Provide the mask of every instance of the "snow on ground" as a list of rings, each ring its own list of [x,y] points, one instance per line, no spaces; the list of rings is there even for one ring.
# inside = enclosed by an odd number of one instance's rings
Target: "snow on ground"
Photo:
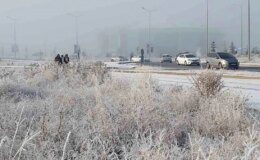
[[[194,73],[198,73],[204,70],[205,69],[190,69],[192,70],[173,69],[169,70],[162,67],[157,67],[143,66],[141,67],[140,65],[132,63],[125,63],[121,64],[117,62],[105,62],[106,66],[110,69],[134,69],[137,71],[141,70],[145,70],[148,72],[156,72],[160,71],[162,73],[166,73],[168,74],[172,72],[173,73],[181,73],[185,74]],[[260,79],[260,72],[247,71],[237,70],[216,70],[216,72],[218,72],[228,76],[240,76],[249,77],[247,76],[254,77],[259,77]],[[248,67],[255,66],[260,66],[260,64],[256,65],[252,63],[246,63],[248,64],[243,64],[243,66],[250,66]]]
[[[18,60],[6,59],[2,59],[0,62],[0,66],[1,68],[5,67],[5,68],[7,67],[12,68],[16,68],[33,65],[40,65],[46,63],[46,61],[42,61],[26,60]]]
[[[134,71],[138,72],[145,71],[149,73],[149,72],[153,73],[157,73],[174,74],[190,74],[190,75],[195,73],[199,73],[205,70],[206,69],[202,69],[180,70],[165,70],[164,68],[158,67],[153,67],[146,66],[142,67],[137,67]],[[234,76],[247,77],[256,78],[260,78],[260,72],[249,71],[235,70],[214,70],[218,73],[220,73],[224,75],[225,76]]]
[[[127,64],[120,64],[117,62],[105,62],[105,64],[108,68],[115,69],[132,69],[137,67],[137,65],[135,64],[125,63]]]
[[[248,62],[244,63],[240,63],[240,66],[243,67],[259,67],[260,65],[260,63],[252,62]]]
[[[224,82],[227,89],[231,90],[245,96],[249,98],[249,101],[252,107],[260,109],[260,72],[239,71],[225,70],[220,70],[216,72],[219,72],[229,76],[242,76],[245,78],[235,78],[237,77],[232,78],[228,77],[229,78],[224,78]],[[163,70],[159,67],[140,67],[136,64],[120,64],[116,62],[106,62],[107,68],[118,69],[136,69],[132,71],[144,71],[148,73],[150,72],[150,75],[161,84],[166,86],[173,85],[180,85],[186,87],[190,87],[192,84],[190,80],[190,75],[195,73],[199,73],[204,70],[179,70],[169,71]],[[22,60],[2,60],[0,63],[0,68],[20,68],[25,66],[36,65],[41,65],[47,62],[42,61]],[[129,78],[127,79],[136,78],[142,78],[143,73],[123,73],[113,72],[112,75],[117,78]]]
[[[251,55],[251,61],[249,62],[249,60],[247,56],[243,55],[244,56],[239,56],[237,57],[240,62],[240,63],[251,63],[260,64],[260,55]]]
[[[224,81],[225,89],[230,90],[248,98],[250,106],[253,108],[259,109],[260,111],[260,80],[248,79],[247,79],[246,79],[224,78]],[[192,85],[191,81],[190,80],[190,76],[177,75],[173,75],[161,74],[151,73],[150,76],[160,84],[166,86],[172,86],[172,85],[176,86],[191,87]],[[121,73],[113,72],[112,75],[114,78],[121,79],[136,79],[140,78],[140,79],[145,75],[142,73]]]

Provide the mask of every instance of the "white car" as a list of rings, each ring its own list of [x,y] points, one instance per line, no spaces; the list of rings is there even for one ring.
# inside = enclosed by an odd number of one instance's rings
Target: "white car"
[[[179,55],[176,59],[176,63],[179,65],[200,65],[200,59],[194,55],[192,54],[183,54]]]
[[[126,58],[122,56],[117,56],[119,57],[113,57],[111,58],[111,62],[118,62],[127,61],[127,59]]]
[[[132,57],[131,61],[133,62],[140,63],[141,61],[141,56],[137,56],[139,57]]]
[[[135,63],[141,63],[141,56],[134,56],[136,57],[132,57],[131,61]],[[144,62],[150,62],[150,59],[148,58],[144,58]]]

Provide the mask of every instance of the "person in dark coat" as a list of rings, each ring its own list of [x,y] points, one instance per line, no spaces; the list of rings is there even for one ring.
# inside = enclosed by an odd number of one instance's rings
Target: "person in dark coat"
[[[65,63],[64,62],[64,57],[65,56],[61,55],[61,64]]]
[[[132,52],[131,51],[130,57],[130,61],[132,61],[133,56],[134,58],[134,53]]]
[[[55,60],[53,60],[59,64],[62,64],[62,60],[60,54],[58,54],[55,58]]]
[[[66,54],[64,58],[64,63],[67,64],[68,64],[70,60],[68,54]]]
[[[141,64],[145,63],[144,62],[144,49],[141,49]]]

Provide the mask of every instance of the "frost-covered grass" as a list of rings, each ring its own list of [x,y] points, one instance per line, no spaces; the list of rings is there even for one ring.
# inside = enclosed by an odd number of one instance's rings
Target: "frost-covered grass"
[[[195,86],[186,90],[181,87],[162,87],[148,75],[144,75],[141,80],[115,80],[101,63],[77,64],[62,67],[52,64],[19,71],[0,71],[0,159],[156,159],[257,159],[260,155],[259,119],[257,112],[250,112],[246,111],[247,100],[235,93],[221,90],[221,76],[209,70],[191,78]],[[216,82],[220,85],[216,86],[211,82]]]

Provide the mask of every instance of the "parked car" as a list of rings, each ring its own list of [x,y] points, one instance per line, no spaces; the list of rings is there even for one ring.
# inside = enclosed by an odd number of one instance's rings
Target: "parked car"
[[[127,61],[127,58],[126,58],[122,56],[117,56],[119,57],[113,57],[111,58],[111,62],[116,62]]]
[[[167,54],[164,54],[161,58],[161,63],[172,63],[172,56]]]
[[[176,59],[176,63],[179,65],[200,65],[200,59],[194,55],[192,54],[183,54],[179,55]]]
[[[132,57],[131,61],[135,63],[141,63],[141,56],[136,56]],[[150,62],[150,59],[148,58],[144,58],[144,62]]]
[[[210,69],[210,68],[227,69],[238,69],[239,67],[239,62],[236,57],[229,53],[219,52],[215,53],[209,53],[206,59],[206,68]]]

